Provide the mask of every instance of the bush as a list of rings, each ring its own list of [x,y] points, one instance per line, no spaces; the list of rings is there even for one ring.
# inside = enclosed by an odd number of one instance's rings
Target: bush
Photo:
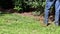
[[[36,11],[31,13],[34,15],[35,16],[40,16],[40,11]]]
[[[45,6],[45,2],[44,1],[46,0],[41,1],[43,0],[13,0],[15,7],[15,9],[20,10],[26,10],[30,8],[40,8],[40,6],[44,7]]]

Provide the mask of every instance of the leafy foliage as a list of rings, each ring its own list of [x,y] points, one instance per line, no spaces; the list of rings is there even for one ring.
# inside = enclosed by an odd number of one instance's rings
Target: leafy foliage
[[[45,0],[13,0],[14,2],[15,8],[13,9],[17,9],[19,11],[20,10],[25,11],[31,9],[29,8],[37,9],[34,11],[39,11],[44,10],[45,2]]]
[[[39,12],[40,11],[40,14],[43,13],[44,11],[41,10],[44,10],[44,7],[45,7],[45,0],[11,0],[13,2],[12,4],[14,5],[14,9],[18,10],[18,11],[30,11],[30,8],[31,10]],[[6,8],[6,7],[10,7],[11,4],[10,4],[11,2],[9,0],[5,0],[5,1],[0,0],[1,2],[0,2],[0,7],[1,7],[1,5],[4,6]],[[10,5],[9,6],[7,6],[9,1],[10,3],[9,3]],[[1,3],[4,2],[4,3]],[[2,4],[3,4],[3,5]]]

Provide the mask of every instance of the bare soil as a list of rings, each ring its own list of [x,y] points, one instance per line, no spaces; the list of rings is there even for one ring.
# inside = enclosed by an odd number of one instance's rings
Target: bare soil
[[[25,13],[21,13],[21,15],[26,16],[31,16],[29,17],[33,16],[36,20],[41,21],[45,20],[44,19],[43,16],[35,16],[31,13],[33,12],[23,12]]]

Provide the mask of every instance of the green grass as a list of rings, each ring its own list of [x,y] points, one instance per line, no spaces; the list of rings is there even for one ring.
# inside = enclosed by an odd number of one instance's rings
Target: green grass
[[[55,27],[54,25],[48,26],[45,27],[40,25],[40,22],[36,20],[32,17],[24,16],[22,16],[18,14],[2,14],[4,15],[0,15],[0,34],[60,34],[60,27],[58,26]]]

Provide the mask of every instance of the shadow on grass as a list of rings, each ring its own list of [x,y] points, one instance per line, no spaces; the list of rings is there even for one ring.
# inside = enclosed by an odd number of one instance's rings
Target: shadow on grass
[[[0,11],[0,16],[4,16],[6,14],[12,14],[13,12],[4,11]]]

